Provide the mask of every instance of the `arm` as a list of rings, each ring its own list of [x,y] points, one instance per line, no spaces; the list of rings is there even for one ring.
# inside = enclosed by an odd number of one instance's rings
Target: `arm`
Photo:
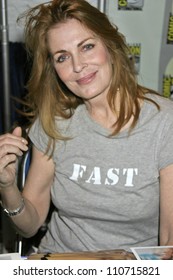
[[[50,190],[54,174],[54,167],[53,160],[44,155],[34,147],[33,148],[32,161],[25,185],[23,191],[22,195],[24,199],[25,206],[21,213],[11,218],[18,231],[24,236],[27,237],[34,235],[45,220],[49,209],[50,201]],[[2,174],[0,174],[1,196],[4,207],[11,210],[18,208],[21,202],[21,195],[15,183],[13,176],[9,176],[10,172],[7,172],[7,168],[11,169],[10,165],[15,163],[8,162],[10,163],[3,168]],[[18,142],[16,143],[12,137],[10,140],[10,147],[13,146],[13,156],[18,153],[16,151],[16,146],[20,149],[22,149]],[[0,164],[2,167],[1,161],[5,161],[2,156],[0,160]],[[2,144],[3,142],[2,140],[1,142],[2,151],[4,148]],[[12,148],[10,148],[8,143],[8,150]],[[8,176],[4,176],[4,174],[8,174]],[[7,144],[6,147],[7,150]]]
[[[168,166],[160,171],[160,245],[164,246],[169,245],[173,245],[173,164]]]
[[[166,246],[173,245],[173,165],[169,165],[169,166],[165,168],[160,171],[160,246]],[[173,259],[173,249],[169,248],[171,249],[166,249],[162,258],[163,259],[168,260]]]

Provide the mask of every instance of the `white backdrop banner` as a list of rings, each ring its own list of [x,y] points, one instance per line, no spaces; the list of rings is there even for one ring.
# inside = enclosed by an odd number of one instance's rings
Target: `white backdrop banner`
[[[127,43],[129,44],[132,56],[134,56],[136,64],[136,71],[137,69],[139,83],[158,91],[165,96],[170,97],[173,95],[173,0],[114,0],[110,1],[106,0],[106,7],[107,13],[111,21],[119,27],[119,31],[125,35]]]

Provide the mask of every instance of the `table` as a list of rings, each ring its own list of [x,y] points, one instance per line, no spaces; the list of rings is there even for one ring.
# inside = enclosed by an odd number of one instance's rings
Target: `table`
[[[112,250],[92,251],[77,252],[61,253],[55,253],[39,254],[35,254],[31,255],[26,259],[31,260],[136,260],[136,258],[133,253],[128,252],[124,250],[114,249],[116,250]]]

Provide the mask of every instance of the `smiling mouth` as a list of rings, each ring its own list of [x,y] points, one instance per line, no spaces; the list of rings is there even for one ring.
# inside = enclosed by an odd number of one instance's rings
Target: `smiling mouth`
[[[84,85],[90,83],[92,80],[93,82],[93,80],[95,77],[97,72],[93,72],[95,73],[92,73],[78,80],[77,81],[78,84],[80,85]]]

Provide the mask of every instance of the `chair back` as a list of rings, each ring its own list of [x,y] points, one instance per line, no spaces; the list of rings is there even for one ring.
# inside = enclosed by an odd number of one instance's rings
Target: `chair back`
[[[28,173],[29,167],[31,162],[32,152],[32,146],[31,142],[29,142],[28,149],[19,160],[18,167],[17,183],[18,185],[19,190],[22,191],[25,183],[26,177]]]

